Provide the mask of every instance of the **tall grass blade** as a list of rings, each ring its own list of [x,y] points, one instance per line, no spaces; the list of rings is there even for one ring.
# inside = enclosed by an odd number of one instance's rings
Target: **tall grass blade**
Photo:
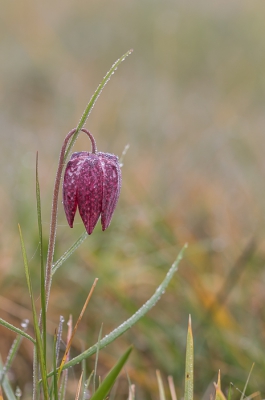
[[[56,363],[58,363],[59,358],[60,346],[62,338],[63,326],[64,320],[63,316],[60,316],[60,319],[57,333],[56,350]]]
[[[118,381],[116,380],[112,388],[110,393],[105,400],[115,400],[117,399],[116,392],[117,394]],[[101,379],[100,379],[101,377],[99,376],[99,386],[101,383]]]
[[[228,393],[227,400],[232,400],[233,388],[232,390],[232,385],[230,382]]]
[[[175,388],[173,378],[172,376],[168,376],[168,383],[170,391],[171,396],[171,400],[177,400],[177,397]]]
[[[193,400],[193,396],[194,388],[193,389],[194,381],[193,383],[194,358],[193,339],[191,323],[191,318],[189,315],[189,321],[187,337],[186,357],[185,374],[185,385],[184,400]]]
[[[32,309],[33,321],[34,330],[36,337],[36,343],[37,355],[40,366],[41,373],[44,397],[45,400],[48,400],[49,398],[48,392],[47,375],[45,360],[42,345],[41,337],[36,310],[34,301],[31,281],[26,252],[24,243],[20,226],[18,224],[22,252],[25,271],[28,288],[31,302]]]
[[[66,160],[78,136],[80,131],[84,126],[90,113],[101,93],[104,87],[110,79],[111,77],[117,69],[120,64],[131,54],[133,50],[129,50],[121,57],[114,63],[101,82],[92,96],[83,114],[77,127],[76,131],[71,140],[66,150],[64,160]]]
[[[56,349],[57,345],[57,333],[56,331],[54,335],[53,350],[53,367],[55,372],[53,378],[53,390],[54,400],[58,400],[58,389],[57,374],[56,370],[57,366],[57,353]]]
[[[59,395],[60,399],[61,400],[65,400],[66,396],[66,390],[68,378],[68,370],[64,370],[66,371],[63,371],[61,382]],[[71,338],[72,334],[72,315],[70,315],[67,324],[68,328],[67,335],[67,339],[66,343],[68,344]],[[68,350],[67,360],[69,360],[70,354],[70,353]]]
[[[102,331],[103,325],[101,325],[101,326],[98,337],[97,349],[96,353],[95,364],[93,380],[93,394],[96,390],[96,379],[97,369],[99,353],[99,343],[101,339],[102,335]]]
[[[217,385],[218,385],[221,390],[221,373],[219,369],[218,376]]]
[[[37,388],[38,390],[39,372],[37,358],[37,356],[36,345],[34,346],[33,357],[33,381],[32,400],[38,400],[39,398],[38,393],[39,395]]]
[[[165,392],[163,382],[161,376],[161,374],[159,370],[156,370],[156,375],[158,383],[159,393],[159,400],[166,400]]]
[[[118,376],[120,372],[127,360],[132,350],[132,347],[129,347],[129,348],[123,355],[111,370],[102,382],[96,391],[89,400],[103,400],[107,395],[110,391]]]
[[[87,375],[86,360],[83,360],[81,364],[82,376],[81,388],[81,392],[82,394],[80,398],[83,399],[84,394],[85,390],[86,378]]]
[[[243,391],[241,395],[240,400],[243,400],[245,396],[245,391],[246,393],[247,386],[249,382],[250,377],[254,367],[254,363],[253,363],[250,370],[247,380],[244,387]]]
[[[83,371],[82,371],[78,384],[76,393],[75,398],[75,400],[78,400],[80,395],[82,385],[83,377]]]
[[[44,358],[44,362],[46,366],[46,330],[47,332],[46,325],[46,305],[45,282],[45,269],[44,264],[43,243],[42,226],[41,205],[40,190],[38,170],[38,151],[36,157],[36,190],[37,212],[38,227],[39,235],[39,247],[40,255],[41,277],[41,310],[42,332],[43,352]]]
[[[60,387],[59,398],[60,400],[64,400],[66,395],[66,387],[68,378],[67,371],[63,371],[66,372],[62,374],[61,384]]]
[[[182,258],[187,245],[185,245],[180,252],[176,260],[172,265],[169,270],[164,279],[151,298],[127,320],[102,339],[101,339],[99,343],[94,345],[71,360],[64,365],[63,370],[67,368],[71,367],[81,362],[85,358],[89,357],[97,352],[98,345],[100,349],[101,349],[114,341],[118,337],[130,328],[143,316],[155,305],[165,291],[168,285],[178,268],[178,266]],[[47,376],[51,376],[54,372],[50,372]]]

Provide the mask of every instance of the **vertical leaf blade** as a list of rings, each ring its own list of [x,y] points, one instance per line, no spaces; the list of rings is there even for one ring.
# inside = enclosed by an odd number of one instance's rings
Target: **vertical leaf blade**
[[[40,368],[42,377],[43,385],[44,399],[47,400],[49,399],[48,391],[47,376],[46,366],[44,357],[42,344],[41,337],[36,310],[33,295],[30,273],[28,265],[28,261],[25,247],[20,225],[18,225],[22,252],[26,278],[32,307],[33,321],[34,329],[36,337],[36,345],[38,360],[40,364]]]
[[[250,370],[249,374],[247,378],[247,380],[244,387],[243,391],[241,395],[240,400],[243,400],[245,398],[245,394],[247,387],[247,386],[249,382],[250,377],[252,373],[252,371],[254,367],[254,363],[253,363]]]
[[[158,383],[159,393],[159,400],[166,400],[165,392],[163,383],[160,371],[158,370],[157,369],[156,374]]]
[[[58,400],[58,391],[57,374],[56,370],[57,366],[57,356],[56,352],[57,334],[57,330],[54,335],[53,350],[53,367],[55,372],[53,378],[53,390],[54,400]]]
[[[41,207],[40,190],[38,170],[38,152],[36,158],[36,190],[37,212],[38,225],[39,237],[40,258],[41,268],[41,307],[42,335],[43,347],[44,361],[46,366],[46,306],[45,283],[45,269],[44,264],[43,245],[42,224]]]
[[[107,395],[111,389],[117,378],[120,372],[127,360],[132,350],[132,347],[129,347],[129,348],[118,361],[105,378],[100,385],[96,391],[89,400],[103,400]]]
[[[194,357],[193,338],[191,324],[191,318],[189,315],[189,322],[187,336],[186,358],[185,375],[185,387],[184,400],[193,400],[194,384],[193,380],[194,380],[193,376],[194,372]]]

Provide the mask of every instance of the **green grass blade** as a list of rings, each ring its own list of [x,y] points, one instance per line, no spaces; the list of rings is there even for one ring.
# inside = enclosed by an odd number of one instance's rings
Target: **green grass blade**
[[[102,331],[103,325],[101,325],[100,331],[99,331],[97,347],[95,362],[94,374],[93,381],[93,394],[96,390],[96,381],[97,367],[98,363],[99,351],[100,350],[99,345],[102,335]]]
[[[165,392],[163,382],[161,376],[161,374],[159,370],[157,370],[156,373],[158,383],[159,393],[159,400],[166,400]]]
[[[39,376],[39,371],[37,359],[36,345],[34,346],[33,357],[33,380],[32,400],[39,400],[38,386]]]
[[[59,395],[60,400],[65,400],[66,396],[66,391],[68,379],[68,370],[64,370],[66,371],[63,371],[61,381],[57,374],[57,378],[58,382],[60,380],[61,382],[60,386]],[[68,327],[67,332],[67,336],[66,343],[70,343],[69,342],[71,339],[72,334],[73,330],[72,323],[72,317],[70,314],[69,319],[67,325]],[[69,357],[70,356],[69,351],[67,357]],[[59,341],[58,344],[59,346]]]
[[[61,315],[60,318],[57,333],[56,351],[56,361],[57,365],[58,365],[60,349],[60,346],[62,338],[63,328],[64,319]]]
[[[84,395],[86,379],[87,373],[86,362],[87,361],[83,360],[81,365],[82,377],[81,390],[82,396],[79,398],[82,400]]]
[[[52,275],[56,272],[59,267],[70,257],[73,253],[84,241],[88,236],[87,232],[85,230],[83,233],[71,247],[55,262],[52,268]]]
[[[53,351],[53,367],[55,372],[53,378],[53,389],[54,399],[57,400],[58,400],[58,392],[57,375],[56,371],[57,365],[57,359],[56,348],[57,340],[57,336],[56,332],[54,336]]]
[[[43,244],[42,225],[41,208],[40,187],[39,183],[38,168],[38,152],[36,158],[36,190],[37,212],[38,225],[39,237],[40,260],[41,268],[41,311],[42,331],[43,351],[45,366],[46,364],[46,306],[45,283],[45,269],[44,265]]]
[[[245,398],[245,394],[247,387],[247,386],[249,382],[250,377],[254,367],[254,363],[253,363],[250,370],[247,380],[244,387],[243,391],[241,395],[240,400],[243,400]]]
[[[43,388],[44,395],[44,399],[47,400],[49,399],[48,390],[47,378],[47,374],[45,360],[42,345],[41,337],[36,310],[34,301],[31,281],[26,252],[23,238],[20,226],[18,224],[22,252],[25,271],[28,288],[31,302],[33,318],[33,324],[36,337],[36,345],[38,360],[40,364],[40,368],[41,372]]]
[[[73,366],[81,362],[85,358],[89,357],[97,352],[98,345],[100,350],[101,349],[114,341],[118,337],[130,328],[143,316],[155,305],[165,291],[168,285],[178,268],[178,266],[182,258],[187,245],[185,245],[180,252],[175,262],[173,263],[160,286],[156,290],[153,296],[132,316],[109,334],[102,338],[99,343],[92,346],[88,349],[65,364],[62,370]],[[53,372],[50,372],[47,377],[52,376]]]
[[[227,400],[232,400],[233,389],[232,388],[232,384],[230,383],[227,397]]]
[[[193,383],[193,379],[194,359],[193,338],[191,324],[191,318],[189,315],[189,321],[187,337],[186,357],[185,374],[185,385],[184,400],[193,400],[193,390],[194,392]]]
[[[76,131],[71,140],[69,144],[65,153],[65,157],[64,160],[66,160],[77,138],[80,131],[84,126],[90,113],[101,93],[104,87],[110,79],[111,77],[117,69],[120,64],[132,53],[132,50],[129,50],[120,58],[114,63],[101,82],[92,96],[83,114],[77,127]]]
[[[110,391],[118,376],[120,372],[127,360],[132,350],[131,346],[123,355],[111,370],[102,382],[96,391],[89,400],[103,400],[107,395]]]
[[[16,397],[10,384],[7,376],[5,376],[2,383],[2,387],[7,399],[8,400],[16,400]],[[3,368],[3,364],[0,356],[0,367],[1,373],[2,375]]]
[[[30,335],[26,333],[22,330],[14,326],[1,318],[0,319],[0,325],[1,325],[14,332],[24,337],[29,340],[30,340],[35,346],[36,342]]]

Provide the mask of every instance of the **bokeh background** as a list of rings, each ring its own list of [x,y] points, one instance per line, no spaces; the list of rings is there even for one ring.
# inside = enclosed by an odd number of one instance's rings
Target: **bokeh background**
[[[39,150],[39,171],[42,197],[44,236],[46,244],[48,239],[51,197],[60,146],[67,132],[76,126],[91,95],[113,62],[132,47],[135,51],[122,65],[105,88],[85,126],[95,135],[99,150],[120,155],[127,144],[131,146],[124,160],[121,197],[110,228],[102,234],[99,225],[93,234],[55,275],[49,312],[49,331],[52,336],[60,315],[77,319],[95,276],[100,279],[76,337],[72,355],[95,343],[102,323],[104,335],[125,320],[152,295],[185,242],[190,244],[179,271],[156,307],[132,329],[99,354],[99,374],[104,375],[131,342],[135,348],[127,367],[131,381],[136,383],[137,399],[158,399],[155,370],[160,369],[164,379],[172,373],[179,397],[183,394],[185,345],[188,315],[192,316],[195,345],[195,391],[198,398],[203,396],[221,368],[224,392],[230,383],[242,390],[253,361],[255,366],[249,385],[248,394],[258,390],[265,394],[265,286],[265,113],[265,4],[263,0],[200,0],[76,0],[18,1],[10,0],[1,3],[0,24],[0,169],[0,244],[1,248],[0,281],[0,316],[18,326],[23,318],[30,318],[30,305],[20,250],[17,223],[21,224],[30,261],[37,304],[39,305],[39,274],[38,242],[35,197],[35,154]],[[25,398],[30,391],[32,348],[25,340],[12,370],[11,380],[22,388]],[[84,229],[78,216],[73,230],[69,229],[60,205],[55,260],[73,243]],[[0,327],[0,351],[4,360],[13,339],[12,334]],[[116,398],[126,398],[127,380],[125,374],[116,389]],[[89,150],[90,144],[85,135],[80,135],[74,150]],[[71,389],[75,390],[79,372],[78,368],[70,371]],[[87,368],[94,369],[94,359],[89,359]],[[240,395],[235,389],[234,399]]]

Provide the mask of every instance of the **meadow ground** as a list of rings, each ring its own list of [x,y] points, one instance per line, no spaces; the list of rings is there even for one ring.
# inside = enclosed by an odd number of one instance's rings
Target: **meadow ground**
[[[248,392],[260,391],[265,395],[265,307],[265,157],[265,50],[264,0],[209,1],[134,0],[94,1],[72,0],[39,2],[24,0],[20,2],[10,1],[1,6],[0,21],[0,169],[0,247],[1,251],[0,298],[0,316],[17,326],[23,318],[30,318],[30,306],[20,249],[17,222],[21,224],[30,261],[34,289],[38,306],[39,281],[38,238],[35,199],[35,156],[38,149],[45,243],[48,239],[51,197],[61,143],[68,131],[76,126],[90,97],[113,62],[132,47],[135,51],[119,68],[96,104],[86,126],[96,137],[99,150],[120,155],[126,144],[131,145],[124,160],[121,197],[110,227],[103,234],[99,227],[55,275],[52,288],[48,329],[52,336],[60,315],[77,318],[95,277],[100,279],[74,342],[73,354],[96,342],[101,323],[105,334],[125,320],[150,297],[185,243],[190,244],[179,270],[164,296],[152,311],[121,338],[99,353],[99,373],[104,374],[129,344],[135,345],[127,367],[131,380],[136,383],[138,398],[157,399],[156,369],[160,368],[163,378],[172,373],[179,397],[183,393],[185,345],[188,315],[192,316],[195,344],[195,393],[200,398],[222,369],[223,390],[231,383],[242,390],[251,366],[255,362]],[[31,378],[32,348],[24,341],[13,368],[13,379],[26,391]],[[73,243],[84,229],[78,217],[73,230],[69,229],[60,204],[56,252],[56,259]],[[0,326],[0,348],[3,360],[13,339],[12,334]],[[125,374],[117,388],[117,398],[126,398],[127,383]],[[85,135],[81,135],[74,150],[90,150],[90,145]],[[74,389],[79,369],[70,372]],[[87,366],[93,368],[93,358]]]

